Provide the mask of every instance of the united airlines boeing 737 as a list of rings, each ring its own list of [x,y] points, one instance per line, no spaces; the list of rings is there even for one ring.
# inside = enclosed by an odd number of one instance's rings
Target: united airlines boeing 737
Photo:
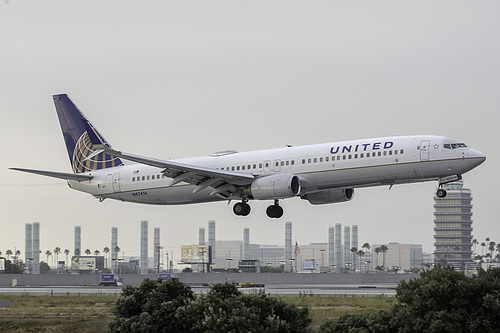
[[[387,137],[245,152],[241,153],[231,150],[214,153],[207,156],[173,160],[161,160],[125,153],[114,149],[80,111],[65,93],[53,97],[71,164],[73,173],[66,173],[16,168],[12,169],[66,180],[71,188],[90,194],[102,201],[108,198],[135,203],[164,205],[189,204],[225,200],[239,200],[232,208],[236,215],[245,216],[250,213],[249,200],[268,200],[274,203],[267,208],[266,214],[272,218],[280,218],[284,212],[278,201],[286,198],[299,197],[315,205],[335,203],[349,201],[353,198],[355,188],[432,181],[438,181],[437,197],[446,197],[446,191],[442,188],[443,184],[461,179],[461,175],[473,169],[485,161],[485,155],[462,142],[447,137],[424,135]]]

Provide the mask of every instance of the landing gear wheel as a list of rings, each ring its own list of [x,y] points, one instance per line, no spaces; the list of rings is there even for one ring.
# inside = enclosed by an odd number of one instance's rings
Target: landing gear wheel
[[[442,198],[446,197],[447,193],[446,190],[439,188],[441,189],[438,189],[436,193],[437,197]]]
[[[276,202],[274,205],[268,206],[267,210],[266,211],[267,216],[271,218],[280,218],[282,217],[284,212],[282,207]]]
[[[241,203],[236,203],[233,207],[233,211],[236,215],[241,216],[246,216],[250,214],[251,208],[247,203],[243,202]]]

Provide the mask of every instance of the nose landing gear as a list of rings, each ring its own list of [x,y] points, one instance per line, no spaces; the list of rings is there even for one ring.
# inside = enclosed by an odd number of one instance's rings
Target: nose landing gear
[[[436,196],[440,198],[442,198],[446,197],[447,193],[447,191],[441,188],[439,188],[436,192]]]

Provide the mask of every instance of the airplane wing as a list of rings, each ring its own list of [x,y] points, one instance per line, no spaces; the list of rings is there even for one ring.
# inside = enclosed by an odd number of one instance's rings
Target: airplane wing
[[[66,173],[49,171],[37,170],[29,169],[15,168],[11,168],[9,169],[19,171],[41,175],[56,178],[67,180],[80,181],[87,181],[93,178],[93,176],[80,174]]]
[[[88,123],[84,121],[88,136],[96,151],[86,159],[90,159],[99,154],[104,152],[110,155],[127,160],[164,169],[162,173],[173,179],[169,186],[172,186],[181,182],[185,182],[196,186],[192,193],[196,193],[208,187],[214,188],[210,195],[220,195],[227,198],[233,193],[238,191],[237,187],[251,184],[255,178],[252,174],[228,171],[185,164],[177,162],[161,160],[120,152],[111,148],[100,140]]]
[[[237,187],[251,184],[255,177],[253,174],[228,171],[180,163],[173,161],[168,161],[156,159],[120,152],[102,145],[100,151],[122,159],[133,161],[138,163],[152,166],[162,168],[165,175],[173,179],[170,186],[183,182],[189,183],[196,186],[192,193],[196,193],[208,187],[213,187],[212,195],[218,194],[227,198],[231,194],[237,191]],[[100,154],[99,150],[95,153]]]

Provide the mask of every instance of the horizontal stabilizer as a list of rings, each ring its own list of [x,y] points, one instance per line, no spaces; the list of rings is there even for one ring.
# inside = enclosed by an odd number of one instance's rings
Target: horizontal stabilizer
[[[41,175],[56,178],[67,180],[80,181],[86,181],[91,180],[94,176],[79,174],[67,173],[57,172],[38,170],[29,169],[15,168],[11,168],[9,169],[19,171]]]

